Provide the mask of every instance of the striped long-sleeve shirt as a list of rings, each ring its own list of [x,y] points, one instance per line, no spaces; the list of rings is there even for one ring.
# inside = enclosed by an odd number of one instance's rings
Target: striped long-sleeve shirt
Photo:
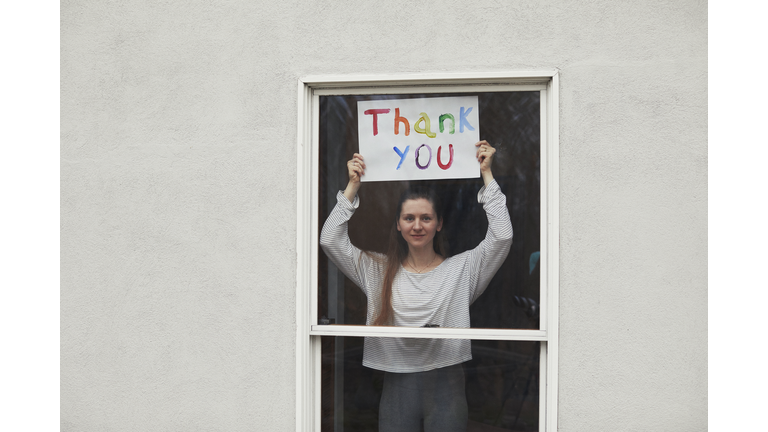
[[[483,292],[507,256],[512,242],[512,227],[504,195],[494,180],[478,192],[478,200],[483,206],[488,219],[488,230],[484,239],[476,248],[448,258],[433,270],[422,274],[410,272],[401,267],[393,281],[392,300],[395,326],[420,327],[428,325],[452,328],[466,328],[470,326],[469,307]],[[364,291],[367,297],[367,325],[371,325],[380,309],[382,284],[387,261],[383,255],[364,253],[349,242],[347,223],[360,203],[357,195],[352,203],[339,191],[337,203],[325,223],[321,234],[320,243],[326,254],[342,272]],[[462,339],[437,339],[366,337],[364,344],[363,365],[374,369],[400,373],[425,371],[460,363],[472,359],[470,341]]]

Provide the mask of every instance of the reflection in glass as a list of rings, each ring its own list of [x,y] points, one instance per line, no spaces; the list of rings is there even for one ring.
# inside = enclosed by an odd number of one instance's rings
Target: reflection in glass
[[[538,91],[516,92],[472,93],[479,97],[480,137],[490,142],[497,150],[493,166],[493,174],[506,198],[515,234],[509,255],[484,292],[470,307],[470,327],[539,329],[539,266],[538,255],[540,240],[540,105]],[[478,178],[416,182],[366,182],[359,192],[360,206],[349,222],[349,237],[354,245],[364,250],[385,252],[392,217],[396,211],[399,196],[407,187],[428,182],[443,198],[444,227],[449,257],[476,247],[485,236],[488,224],[482,205],[477,202],[477,193],[484,183]],[[347,185],[346,163],[357,150],[357,100],[452,96],[460,94],[432,94],[427,95],[320,96],[320,154],[319,227],[323,223],[336,202],[336,193]],[[321,324],[345,324],[366,325],[366,298],[363,292],[328,260],[321,250],[318,255],[319,281],[318,315]]]
[[[418,400],[414,399],[408,402],[421,407],[431,405],[434,410],[454,411],[446,408],[442,404],[451,405],[451,397],[446,395],[445,387],[450,392],[458,385],[454,377],[463,375],[463,391],[466,398],[467,432],[537,431],[539,415],[539,362],[540,344],[535,342],[495,341],[472,340],[472,360],[457,365],[437,382],[409,376],[414,374],[387,373],[362,366],[363,338],[355,337],[322,337],[322,394],[321,427],[323,432],[364,431],[378,431],[380,418],[391,402],[381,400],[385,387],[410,379],[422,393]]]

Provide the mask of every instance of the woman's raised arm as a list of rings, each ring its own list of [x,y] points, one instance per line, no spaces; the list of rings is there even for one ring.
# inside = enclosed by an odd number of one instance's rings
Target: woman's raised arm
[[[488,220],[488,228],[485,239],[474,249],[470,253],[470,259],[473,263],[471,267],[478,270],[473,276],[470,285],[470,301],[474,302],[483,292],[496,272],[503,263],[509,252],[512,241],[513,231],[509,214],[506,204],[506,199],[499,186],[494,180],[491,170],[491,163],[496,150],[485,141],[481,141],[476,144],[478,161],[480,162],[481,172],[485,186],[478,195],[478,201],[482,204]]]
[[[320,245],[331,261],[349,278],[367,294],[366,275],[366,270],[372,262],[369,254],[363,253],[351,243],[348,234],[348,223],[359,203],[355,198],[360,186],[360,178],[364,173],[365,164],[361,155],[355,154],[347,164],[349,175],[349,182],[343,194],[344,198],[337,194],[337,202],[325,222],[320,237]]]

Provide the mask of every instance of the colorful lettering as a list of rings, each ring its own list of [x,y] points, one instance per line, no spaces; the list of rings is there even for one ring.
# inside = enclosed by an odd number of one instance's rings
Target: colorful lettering
[[[453,146],[452,144],[449,144],[449,153],[450,157],[448,163],[444,165],[441,161],[441,151],[442,147],[441,145],[438,149],[437,156],[437,161],[438,165],[441,169],[446,170],[451,167],[453,160],[454,153]]]
[[[385,114],[390,112],[390,109],[371,109],[364,111],[365,116],[366,115],[372,115],[373,117],[373,134],[374,136],[378,134],[377,119],[377,115],[380,114]]]
[[[400,160],[397,166],[396,170],[399,170],[409,150],[410,146],[407,146],[405,150],[402,153],[397,147],[393,147],[394,151],[400,156]],[[418,163],[418,155],[417,157],[417,165]]]
[[[420,115],[421,116],[414,125],[414,130],[418,133],[424,134],[431,138],[435,138],[437,133],[431,132],[430,127],[430,121],[429,117],[425,112],[421,112]],[[425,127],[418,126],[422,123],[424,123]]]
[[[461,106],[460,111],[460,133],[463,133],[465,125],[471,131],[475,131],[474,127],[471,126],[466,118],[467,115],[472,111],[472,107],[470,107],[465,113],[465,108]]]
[[[450,119],[452,123],[451,123],[449,131],[449,134],[454,134],[455,132],[455,119],[453,115],[449,113],[444,114],[440,115],[439,120],[439,130],[442,134],[444,131],[444,122],[446,119]]]
[[[401,117],[399,108],[395,108],[395,118],[394,131],[395,135],[399,135],[399,127],[400,123],[404,123],[405,127],[405,136],[408,136],[410,132],[410,125],[408,121],[405,117]]]
[[[426,144],[422,144],[422,145],[418,147],[415,153],[415,162],[417,167],[421,170],[428,168],[431,162],[432,155],[431,148]],[[429,153],[429,158],[426,165],[422,166],[419,161],[419,151],[420,151],[422,147],[426,147],[428,149]]]

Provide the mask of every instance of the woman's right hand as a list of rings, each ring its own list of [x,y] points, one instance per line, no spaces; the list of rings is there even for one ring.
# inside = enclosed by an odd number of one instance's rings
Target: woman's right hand
[[[344,192],[344,194],[350,202],[353,202],[355,196],[361,185],[361,178],[365,173],[365,164],[362,155],[355,153],[350,161],[347,162],[349,181],[347,187]]]
[[[362,155],[355,153],[350,161],[347,162],[349,181],[351,182],[360,183],[362,175],[364,175],[365,163],[364,163]]]

